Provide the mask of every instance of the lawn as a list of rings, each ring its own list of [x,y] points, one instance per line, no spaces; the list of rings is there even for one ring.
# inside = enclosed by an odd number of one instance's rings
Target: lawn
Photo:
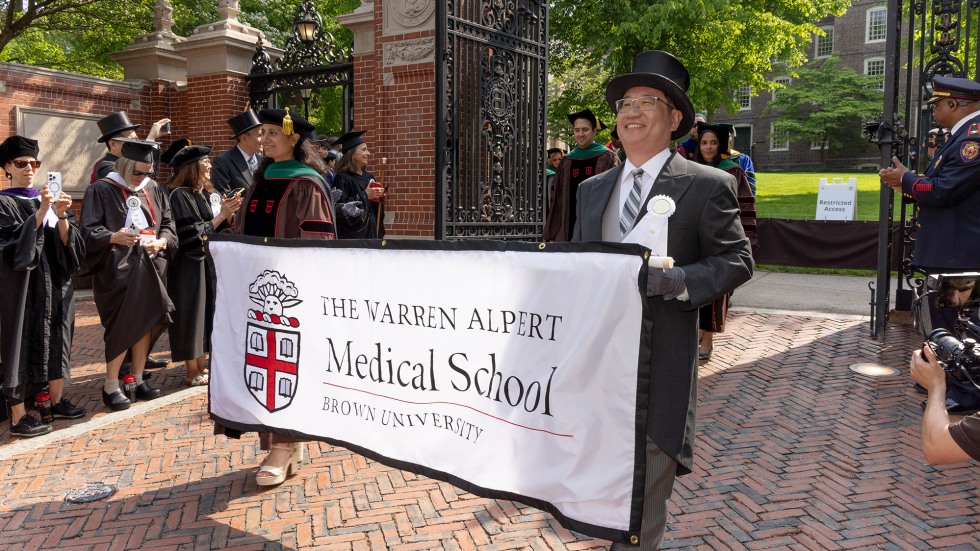
[[[876,172],[828,172],[824,173],[770,172],[757,173],[757,191],[756,206],[758,218],[815,219],[819,179],[825,177],[830,181],[834,178],[843,178],[846,183],[852,177],[856,177],[858,183],[857,220],[878,221],[879,193],[882,188]],[[895,213],[899,212],[901,198],[896,193]]]

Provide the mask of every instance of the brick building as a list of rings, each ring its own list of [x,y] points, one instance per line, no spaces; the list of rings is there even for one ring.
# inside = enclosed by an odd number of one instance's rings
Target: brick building
[[[817,24],[827,36],[814,36],[807,53],[809,60],[825,59],[835,53],[840,59],[840,66],[854,68],[858,73],[885,77],[886,2],[882,0],[854,0],[845,15],[826,17]],[[716,115],[713,122],[727,122],[735,125],[737,133],[735,144],[736,149],[750,153],[758,170],[774,170],[820,166],[820,145],[789,140],[774,125],[775,114],[765,112],[769,103],[780,91],[754,93],[748,86],[736,90],[736,100],[742,108],[736,113],[722,112]],[[828,167],[840,169],[868,168],[877,170],[880,155],[876,146],[862,144],[858,149],[846,149],[835,154],[824,152]],[[792,78],[773,75],[775,81],[792,87]],[[863,121],[854,121],[855,128],[860,129]]]

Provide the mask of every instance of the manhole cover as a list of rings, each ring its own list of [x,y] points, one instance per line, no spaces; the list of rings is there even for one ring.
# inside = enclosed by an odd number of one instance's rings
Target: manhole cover
[[[858,374],[875,377],[882,377],[899,375],[899,370],[895,368],[872,363],[856,363],[849,366],[850,369]]]
[[[87,483],[84,487],[69,491],[63,501],[73,504],[84,504],[104,499],[116,494],[117,488],[113,485],[107,484],[103,482],[96,482],[92,483]]]

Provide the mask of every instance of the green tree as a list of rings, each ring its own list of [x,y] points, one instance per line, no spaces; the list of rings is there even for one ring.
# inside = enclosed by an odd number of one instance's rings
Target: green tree
[[[123,50],[133,37],[153,31],[153,0],[0,0],[0,10],[7,18],[0,34],[0,61],[9,61],[49,68],[111,78],[122,78],[122,68],[110,59],[109,54]],[[292,23],[301,0],[241,0],[239,20],[262,30],[268,43],[281,48],[292,31]],[[171,0],[174,8],[174,33],[181,36],[189,36],[197,26],[218,20],[214,0]],[[336,16],[350,12],[359,5],[359,0],[313,0],[324,22],[324,29],[333,34],[339,44],[349,44],[352,40],[351,32],[336,22]]]
[[[552,5],[549,22],[552,72],[561,91],[549,99],[556,104],[580,104],[596,108],[605,104],[604,87],[610,75],[630,72],[635,54],[649,49],[659,49],[671,52],[684,62],[691,75],[689,94],[697,110],[710,114],[723,107],[733,105],[734,90],[742,86],[752,86],[755,91],[771,90],[774,86],[770,79],[774,59],[791,68],[803,65],[813,33],[820,32],[815,23],[826,16],[842,14],[852,3],[848,0],[748,0],[741,2],[726,0],[609,0],[601,2],[584,2],[573,0],[556,0]],[[570,86],[579,66],[595,67],[596,82],[590,85]],[[561,120],[549,118],[553,127],[560,127]]]
[[[835,152],[849,146],[860,144],[863,140],[861,135],[863,121],[880,117],[882,105],[881,77],[860,74],[850,67],[840,66],[838,57],[814,61],[797,70],[793,85],[778,90],[776,99],[768,105],[767,110],[777,114],[773,126],[788,134],[789,139],[821,144],[820,157],[823,164],[826,150]]]

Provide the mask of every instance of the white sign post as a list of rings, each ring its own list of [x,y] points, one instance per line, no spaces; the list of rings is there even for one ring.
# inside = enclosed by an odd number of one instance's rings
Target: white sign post
[[[857,179],[852,176],[846,184],[842,178],[833,178],[829,184],[826,178],[820,178],[819,184],[816,213],[816,220],[854,220],[857,200]]]

